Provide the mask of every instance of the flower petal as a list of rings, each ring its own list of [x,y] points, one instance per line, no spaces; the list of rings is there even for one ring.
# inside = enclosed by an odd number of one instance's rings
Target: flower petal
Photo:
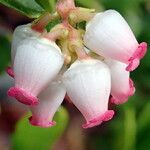
[[[110,75],[109,68],[102,62],[98,60],[94,59],[87,59],[85,60],[78,60],[74,63],[72,65],[67,71],[64,75],[64,83],[66,87],[68,95],[77,108],[78,108],[85,118],[87,123],[83,125],[83,128],[88,128],[99,125],[100,124],[104,121],[106,121],[112,118],[114,113],[113,111],[108,111],[108,101],[110,93]]]
[[[14,78],[14,73],[12,67],[8,66],[6,69],[7,74],[11,77]]]
[[[32,31],[31,24],[24,24],[26,25],[21,25],[17,27],[14,31],[12,41],[11,50],[11,54],[12,64],[14,61],[17,49],[18,45],[19,47],[20,42],[27,38],[31,37],[38,36],[41,34],[37,32],[33,30]]]
[[[14,78],[13,66],[15,57],[17,50],[18,45],[19,47],[20,42],[21,42],[25,39],[31,37],[37,37],[41,34],[37,32],[33,30],[32,31],[31,24],[24,24],[26,25],[21,25],[17,27],[14,31],[12,40],[11,49],[11,55],[12,67],[7,67],[6,70],[7,74],[13,78]]]

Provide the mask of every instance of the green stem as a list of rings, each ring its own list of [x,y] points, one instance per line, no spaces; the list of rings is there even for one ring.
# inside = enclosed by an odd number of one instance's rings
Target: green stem
[[[59,24],[57,25],[51,29],[51,31],[47,33],[48,32],[43,33],[42,36],[43,37],[44,37],[51,41],[57,41],[55,40],[65,39],[68,35],[69,32],[68,29],[61,24]]]
[[[124,116],[125,114],[124,124],[125,128],[124,133],[124,137],[123,148],[121,149],[126,150],[133,150],[135,149],[136,139],[136,127],[137,129],[136,124],[136,118],[135,111],[132,107],[128,107],[128,109],[127,107],[125,111],[124,114],[125,112]]]
[[[46,25],[51,21],[57,18],[59,18],[59,15],[57,13],[51,14],[47,12],[48,13],[46,13],[39,18],[35,20],[32,24],[32,29],[38,31],[39,32],[43,32]]]

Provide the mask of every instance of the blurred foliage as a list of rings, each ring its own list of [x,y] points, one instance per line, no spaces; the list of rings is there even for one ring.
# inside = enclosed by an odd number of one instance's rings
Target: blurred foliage
[[[56,0],[35,0],[43,9],[49,12],[53,12],[55,9]]]
[[[44,10],[33,0],[0,0],[0,4],[1,2],[2,4],[14,9],[29,17],[33,18],[37,18],[38,17],[42,14]]]
[[[149,63],[150,55],[150,48],[148,48],[148,51],[143,60],[142,58],[141,64],[131,75],[135,83],[137,90],[135,95],[125,104],[120,106],[116,106],[116,115],[114,119],[110,122],[106,123],[99,128],[100,134],[95,134],[94,136],[90,136],[89,139],[92,150],[116,150],[120,149],[125,150],[149,150],[150,148],[150,95],[150,61]],[[121,13],[125,17],[135,34],[139,42],[145,41],[150,45],[150,0],[85,0],[76,0],[76,4],[79,6],[94,8],[98,11],[101,11],[105,9],[115,9]],[[30,126],[27,122],[27,118],[25,118],[19,122],[16,131],[13,136],[13,149],[16,150],[20,149],[20,144],[22,150],[28,150],[32,149],[41,150],[46,150],[61,134],[64,130],[66,126],[68,118],[64,111],[64,115],[59,112],[56,117],[58,124],[57,126],[49,129],[42,129],[35,127]],[[28,16],[29,17],[35,18],[42,14],[44,9],[47,11],[53,11],[54,9],[55,0],[6,0],[0,0],[0,3],[15,9]],[[8,63],[10,59],[10,44],[7,38],[0,36],[0,71],[4,70]]]
[[[100,1],[94,0],[75,0],[76,4],[81,7],[83,6],[84,7],[91,8],[96,10],[99,11],[103,10],[103,6],[98,2]]]
[[[10,43],[8,39],[8,37],[0,35],[0,74],[4,69],[5,71],[5,69],[7,66],[10,60]]]
[[[57,123],[56,126],[49,128],[42,128],[31,126],[28,121],[28,119],[30,115],[28,115],[18,122],[16,129],[12,137],[12,150],[47,150],[51,149],[54,144],[64,131],[68,123],[68,114],[65,108],[61,107],[54,117],[54,119]]]

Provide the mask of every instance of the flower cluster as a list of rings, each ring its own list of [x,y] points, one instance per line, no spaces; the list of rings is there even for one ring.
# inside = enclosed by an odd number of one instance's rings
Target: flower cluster
[[[62,17],[62,23],[55,26],[50,32],[35,30],[38,25],[29,24],[20,26],[15,29],[13,36],[11,54],[12,58],[12,66],[7,69],[8,74],[14,78],[16,85],[8,90],[8,95],[15,98],[20,102],[29,106],[33,116],[29,119],[31,124],[34,125],[44,127],[49,127],[56,124],[53,120],[53,116],[63,101],[66,94],[72,102],[79,110],[83,115],[86,121],[82,128],[88,128],[99,125],[104,121],[110,120],[114,116],[114,111],[108,109],[108,103],[121,104],[127,101],[129,97],[134,94],[135,90],[133,82],[130,78],[130,72],[137,68],[147,49],[147,44],[144,42],[139,44],[129,26],[123,17],[116,10],[109,10],[99,13],[88,13],[82,8],[76,8],[72,3],[69,11],[70,1],[69,1],[68,5],[63,5],[63,1],[57,5],[58,14]],[[74,29],[74,24],[82,20],[83,17],[87,22],[85,33],[75,28]],[[79,15],[79,20],[71,19]],[[67,6],[68,7],[62,10],[63,6]]]

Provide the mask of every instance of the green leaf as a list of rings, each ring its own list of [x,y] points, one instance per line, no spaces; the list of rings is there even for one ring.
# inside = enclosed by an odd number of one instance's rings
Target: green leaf
[[[61,21],[58,17],[58,19],[52,20],[51,23],[50,21],[46,27],[47,32],[50,32],[53,27],[58,24],[62,22]]]
[[[103,6],[101,4],[98,0],[76,0],[76,3],[80,6],[89,8],[96,9],[98,11],[102,11],[103,10]]]
[[[140,113],[138,119],[138,126],[139,132],[143,132],[142,131],[150,126],[150,115],[149,117],[150,113],[150,101],[149,104],[148,102]]]
[[[30,115],[28,114],[26,117],[19,121],[18,125],[17,125],[15,133],[12,136],[12,149],[15,150],[47,150],[51,149],[54,144],[60,137],[64,131],[68,123],[68,114],[65,108],[61,107],[57,113],[56,114],[54,119],[57,123],[56,126],[49,128],[41,128],[29,125],[28,119]]]
[[[40,7],[42,6],[40,6],[33,0],[0,0],[0,4],[1,3],[6,6],[14,9],[31,18],[37,18],[45,11]]]
[[[130,106],[131,107],[125,107],[124,116],[125,114],[124,123],[124,140],[122,149],[125,150],[133,150],[135,149],[136,139],[136,116],[134,108]]]
[[[53,12],[55,7],[56,0],[35,0],[41,7],[49,12]]]
[[[83,21],[77,24],[77,28],[85,30],[86,25],[86,21]]]
[[[10,43],[7,37],[1,36],[0,37],[0,72],[4,71],[6,67],[7,67],[10,60],[10,51],[11,47],[10,49]]]

